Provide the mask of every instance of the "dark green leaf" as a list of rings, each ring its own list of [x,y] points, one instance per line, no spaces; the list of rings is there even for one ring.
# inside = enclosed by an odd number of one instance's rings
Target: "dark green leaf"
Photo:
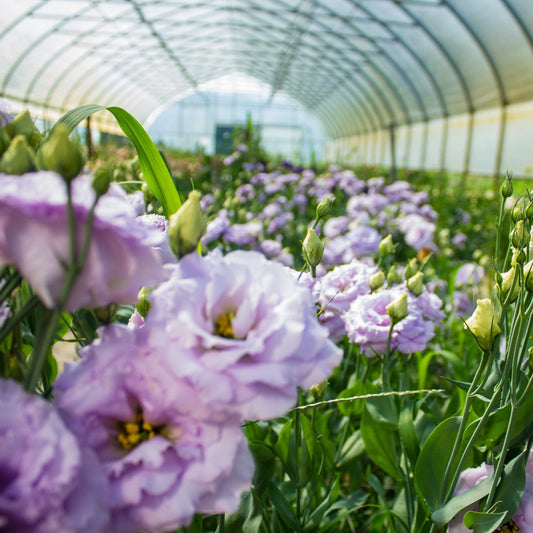
[[[492,533],[503,523],[506,514],[505,512],[497,513],[487,513],[468,511],[465,515],[463,522],[466,527],[470,529],[473,529],[474,533]]]

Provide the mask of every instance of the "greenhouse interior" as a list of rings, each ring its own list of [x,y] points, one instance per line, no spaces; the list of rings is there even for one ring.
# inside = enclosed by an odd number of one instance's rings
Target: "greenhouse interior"
[[[533,0],[4,0],[0,14],[0,533],[533,533]]]

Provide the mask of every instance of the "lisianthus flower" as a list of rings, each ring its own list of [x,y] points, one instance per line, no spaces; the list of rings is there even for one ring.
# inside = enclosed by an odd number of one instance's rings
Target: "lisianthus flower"
[[[51,404],[39,396],[26,394],[18,383],[8,380],[0,380],[0,531],[16,533],[70,533],[101,532],[106,525],[109,515],[107,508],[107,483],[103,472],[91,451],[81,449],[73,434],[69,431]]]
[[[15,266],[47,307],[52,308],[58,305],[65,280],[65,266],[69,259],[69,237],[68,232],[65,183],[60,176],[52,172],[36,172],[20,176],[0,175],[0,266],[9,265]],[[112,184],[110,191],[100,199],[96,207],[90,246],[83,269],[76,280],[65,308],[69,311],[84,307],[101,307],[112,303],[129,304],[135,303],[138,291],[142,285],[151,285],[162,281],[166,276],[157,247],[162,246],[165,238],[162,233],[146,226],[137,220],[133,209],[126,199],[126,193],[117,185]],[[89,209],[95,196],[88,175],[73,180],[73,201],[77,230],[77,241],[80,248]]]
[[[420,250],[424,248],[431,249],[435,249],[434,240],[434,236],[436,228],[435,224],[420,215],[416,213],[412,213],[399,218],[397,222],[400,231],[404,234],[405,242],[416,250]]]
[[[521,532],[528,532],[533,531],[533,454],[530,453],[526,466],[526,479],[525,488],[521,503],[514,515],[512,520],[518,527]],[[479,467],[466,469],[460,475],[455,492],[455,496],[475,487],[482,481],[492,475],[494,467],[483,462]],[[459,513],[448,525],[447,533],[467,533],[472,530],[465,528],[463,521],[464,516],[467,510],[476,510],[478,505],[474,503],[470,506]]]
[[[268,419],[283,415],[297,401],[297,386],[308,388],[328,377],[341,358],[342,352],[328,338],[327,330],[318,323],[310,292],[298,284],[290,270],[254,251],[237,251],[225,255],[211,254],[203,258],[193,254],[182,259],[171,278],[151,293],[152,307],[140,331],[149,336],[148,343],[163,354],[175,375],[193,381],[213,409],[238,413],[244,419]]]
[[[369,356],[386,353],[391,320],[386,307],[398,300],[407,289],[391,288],[383,289],[371,294],[359,296],[351,305],[349,309],[343,316],[348,337],[352,342],[360,345],[362,352]],[[413,297],[408,297],[408,316],[396,324],[392,332],[390,343],[390,350],[397,350],[402,353],[413,353],[425,349],[428,343],[434,336],[434,321],[425,320],[422,312]]]
[[[145,328],[133,329],[114,324],[99,330],[100,338],[80,351],[81,360],[68,366],[55,382],[55,398],[60,413],[73,433],[93,451],[106,472],[110,488],[109,502],[111,514],[110,530],[114,533],[131,533],[138,530],[160,533],[172,531],[189,523],[195,513],[216,513],[235,512],[242,492],[249,489],[253,472],[253,462],[237,419],[228,418],[213,420],[194,387],[170,373],[159,356],[141,343],[137,334]]]

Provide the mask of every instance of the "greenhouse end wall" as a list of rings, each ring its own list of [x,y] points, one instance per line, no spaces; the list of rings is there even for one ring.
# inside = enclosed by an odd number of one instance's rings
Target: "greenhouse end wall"
[[[400,168],[438,170],[485,175],[505,174],[508,170],[517,176],[533,178],[533,139],[530,133],[533,129],[533,101],[529,102],[497,109],[478,111],[470,115],[466,114],[414,124],[395,127],[392,133],[390,128],[385,130],[332,140],[326,143],[326,160],[338,162],[342,161],[355,166],[370,165],[391,167],[393,160],[390,140],[394,138],[394,158],[396,166]]]

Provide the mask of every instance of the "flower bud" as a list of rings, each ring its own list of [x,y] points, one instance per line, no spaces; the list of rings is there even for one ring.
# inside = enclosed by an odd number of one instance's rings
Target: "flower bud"
[[[138,301],[136,305],[137,310],[142,317],[145,319],[151,307],[151,303],[149,299],[149,295],[151,291],[148,287],[142,287],[139,292],[137,297]]]
[[[97,196],[101,196],[107,193],[111,182],[113,180],[112,171],[110,167],[106,166],[102,166],[94,171],[93,179],[92,183],[92,187],[95,192]]]
[[[511,211],[511,218],[514,223],[524,219],[526,215],[525,214],[523,203],[519,201],[516,204]]]
[[[410,259],[405,269],[404,275],[406,280],[410,278],[416,274],[419,270],[419,268],[418,263],[416,258],[411,258],[413,259]]]
[[[370,277],[369,282],[369,286],[371,291],[374,291],[382,287],[385,281],[385,274],[381,271],[380,271]]]
[[[110,324],[114,317],[118,308],[117,304],[111,304],[104,307],[95,308],[94,310],[95,314],[102,324]]]
[[[54,171],[61,175],[66,180],[70,180],[77,176],[83,168],[84,162],[83,155],[78,145],[74,142],[70,140],[68,128],[62,124],[57,124],[52,130],[48,138],[42,145],[39,152],[39,161],[41,168]]]
[[[513,255],[511,261],[512,266],[521,265],[525,263],[526,259],[526,255],[523,249],[516,249],[513,251]]]
[[[329,382],[325,381],[318,384],[316,384],[312,385],[309,390],[313,396],[314,401],[319,401],[323,398],[326,391],[328,387],[328,383]]]
[[[465,327],[471,331],[481,348],[486,351],[491,347],[493,340],[501,331],[499,324],[499,318],[492,302],[490,298],[477,300],[477,306],[472,315],[465,323]]]
[[[36,129],[35,125],[32,119],[28,110],[26,110],[14,117],[12,121],[5,126],[6,131],[12,140],[16,135],[23,135],[29,143]]]
[[[394,252],[394,246],[392,238],[393,237],[389,234],[379,242],[379,256],[382,257],[386,257],[390,255]]]
[[[513,186],[511,180],[511,176],[509,175],[508,174],[505,180],[500,189],[500,193],[503,198],[507,198],[513,195]]]
[[[5,129],[0,127],[0,157],[7,149],[11,141],[5,130]]]
[[[407,294],[403,293],[398,299],[386,306],[386,310],[391,320],[392,325],[395,325],[408,316],[408,309]]]
[[[533,292],[533,260],[531,260],[523,267],[524,277],[524,281],[525,287],[528,292]]]
[[[69,131],[67,127],[62,124],[56,124],[47,140],[44,142],[39,151],[39,162],[42,168],[46,170],[52,170],[63,176],[64,179],[70,180],[76,177],[80,172],[84,164],[83,155],[78,145],[69,139]]]
[[[513,267],[509,270],[501,274],[501,282],[499,285],[501,289],[501,293],[502,297],[506,299],[512,288],[512,294],[510,298],[511,303],[515,301],[518,296],[519,292],[519,284],[516,278],[516,269],[517,268]]]
[[[523,220],[521,219],[517,220],[514,228],[511,233],[511,242],[514,247],[518,249],[521,249],[528,245],[530,240],[529,229]]]
[[[398,273],[396,269],[395,265],[392,265],[389,270],[387,274],[387,281],[389,285],[393,285],[400,282],[401,281],[401,277]]]
[[[532,201],[528,203],[528,204],[525,211],[526,212],[526,216],[530,222],[533,218],[533,201]]]
[[[424,285],[423,281],[424,281],[424,273],[419,271],[414,275],[407,279],[407,287],[415,296],[419,296],[423,291]]]
[[[18,135],[14,137],[9,146],[0,159],[0,172],[11,174],[19,175],[36,170],[36,162],[34,154],[27,142],[26,138],[22,135]]]
[[[169,227],[168,231],[171,249],[178,259],[189,253],[193,252],[197,247],[200,240],[206,229],[206,221],[200,206],[200,199],[201,195],[198,191],[194,190],[189,193],[188,198],[182,205],[177,212],[170,216],[169,221]]]
[[[334,202],[335,198],[331,196],[328,196],[322,200],[318,205],[316,209],[316,214],[317,218],[322,218],[328,215]]]
[[[308,263],[312,268],[316,267],[320,262],[322,258],[324,249],[324,244],[312,228],[309,228],[306,236],[302,244],[303,253],[304,257]]]

